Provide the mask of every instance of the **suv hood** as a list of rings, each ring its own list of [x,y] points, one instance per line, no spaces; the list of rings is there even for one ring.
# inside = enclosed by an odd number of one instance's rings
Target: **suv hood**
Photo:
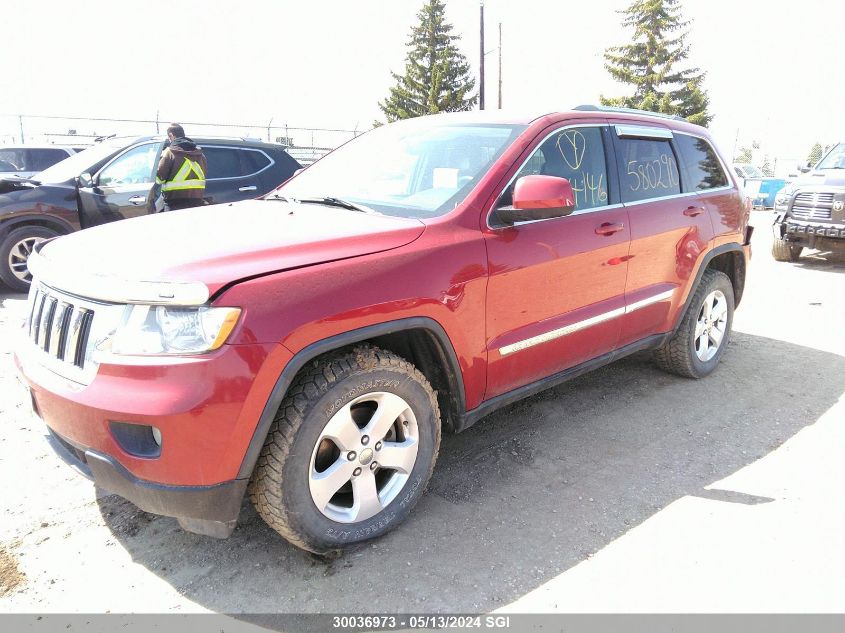
[[[812,186],[845,187],[845,170],[841,169],[824,169],[814,171],[804,175],[792,182],[793,188],[802,188]]]
[[[200,207],[111,223],[68,235],[47,243],[39,252],[49,269],[63,271],[62,279],[109,278],[130,282],[150,281],[203,282],[212,296],[223,286],[237,280],[310,265],[385,251],[410,243],[421,235],[426,225],[418,220],[368,214],[323,205],[290,203],[279,200],[252,200],[231,204]],[[84,288],[58,288],[86,296]]]

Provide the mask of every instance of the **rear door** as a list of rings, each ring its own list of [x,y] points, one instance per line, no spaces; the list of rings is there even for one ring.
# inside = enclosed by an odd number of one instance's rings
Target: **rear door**
[[[631,246],[626,287],[626,305],[619,343],[622,347],[654,334],[669,331],[678,308],[682,303],[698,262],[706,251],[713,237],[713,228],[704,203],[694,191],[689,191],[680,168],[672,130],[658,124],[640,125],[625,124],[614,125],[614,141],[620,178],[621,198],[628,211],[631,233]]]
[[[272,166],[274,161],[262,150],[255,148],[228,146],[206,143],[201,146],[207,161],[205,199],[210,204],[225,203],[254,198],[269,191],[260,180],[260,175]]]
[[[148,211],[149,196],[154,184],[156,167],[163,143],[156,141],[151,141],[132,146],[112,159],[94,175],[92,186],[78,189],[80,220],[84,228],[118,220],[145,215]]]
[[[485,232],[489,263],[487,311],[488,361],[487,399],[559,372],[611,351],[616,345],[620,329],[620,317],[623,313],[629,239],[627,210],[618,203],[612,164],[607,149],[609,129],[602,123],[585,123],[555,129],[543,137],[508,185],[498,204],[509,204],[513,183],[521,176],[535,174],[552,175],[569,179],[576,197],[576,210],[566,217],[523,223],[507,227],[490,225]]]

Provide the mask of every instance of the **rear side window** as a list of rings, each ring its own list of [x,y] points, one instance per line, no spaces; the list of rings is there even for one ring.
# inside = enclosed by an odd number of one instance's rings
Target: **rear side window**
[[[208,179],[245,177],[253,175],[267,167],[272,161],[262,152],[253,149],[225,147],[203,146],[202,150],[207,160],[208,166],[206,175]]]
[[[0,160],[15,167],[9,171],[27,171],[38,172],[44,170],[58,162],[68,157],[67,153],[60,149],[52,149],[48,148],[40,149],[31,149],[21,148],[0,151]]]
[[[563,130],[552,135],[537,148],[517,175],[517,179],[527,175],[549,175],[568,179],[575,195],[576,211],[608,205],[607,165],[601,131],[600,127],[582,127]],[[501,199],[500,204],[510,204],[511,188]]]
[[[623,202],[634,202],[678,194],[681,192],[678,165],[672,148],[668,139],[618,138],[617,153],[621,182],[621,197]]]
[[[62,160],[68,157],[68,153],[60,149],[35,149],[28,150],[29,156],[27,163],[27,171],[42,171]]]
[[[225,178],[240,177],[242,174],[238,149],[208,146],[203,146],[202,149],[207,161],[207,166],[206,175],[207,179]]]
[[[700,191],[727,186],[728,180],[715,151],[711,145],[704,139],[677,133],[675,139],[676,145],[680,154],[680,160],[686,176],[684,186],[685,191]]]

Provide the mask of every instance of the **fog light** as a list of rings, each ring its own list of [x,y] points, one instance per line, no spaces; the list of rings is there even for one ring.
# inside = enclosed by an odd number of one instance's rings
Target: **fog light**
[[[161,453],[161,432],[155,427],[131,422],[115,421],[110,421],[109,426],[112,436],[120,447],[127,453],[133,456],[145,458],[158,458]]]

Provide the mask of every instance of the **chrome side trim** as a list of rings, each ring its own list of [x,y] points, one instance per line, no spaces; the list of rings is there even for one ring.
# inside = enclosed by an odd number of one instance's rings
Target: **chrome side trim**
[[[658,139],[673,139],[673,134],[672,130],[665,128],[650,127],[638,125],[614,125],[618,138],[635,138]]]
[[[634,311],[665,300],[671,299],[674,293],[674,290],[669,290],[627,305],[625,309],[626,314]]]
[[[614,310],[539,335],[499,348],[500,355],[504,356],[559,338],[615,318],[624,314],[625,308],[619,308]]]
[[[581,330],[604,322],[659,302],[673,298],[674,290],[668,290],[627,305],[623,308],[615,309],[575,323],[499,348],[498,352],[502,357],[555,339],[560,338]]]
[[[210,294],[207,286],[200,282],[181,282],[121,279],[115,276],[95,274],[81,274],[55,264],[40,254],[40,248],[36,248],[28,258],[27,265],[35,280],[65,293],[85,298],[121,304],[172,305],[202,305],[206,303]]]

